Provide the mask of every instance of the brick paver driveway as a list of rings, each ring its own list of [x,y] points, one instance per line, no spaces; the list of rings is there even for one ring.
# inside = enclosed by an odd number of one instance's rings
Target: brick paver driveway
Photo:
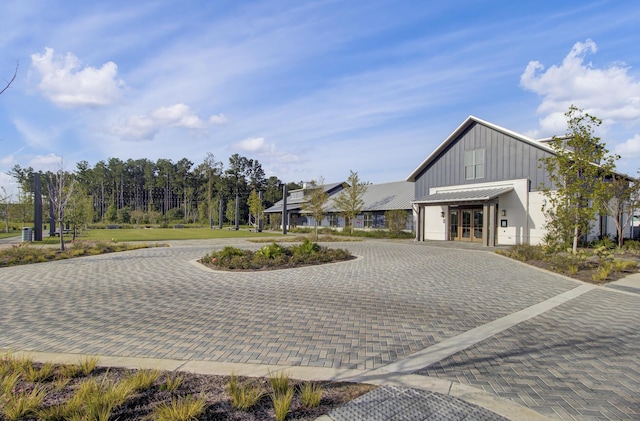
[[[450,249],[405,242],[370,241],[332,245],[349,249],[361,258],[354,261],[314,267],[254,273],[212,272],[192,262],[223,242],[184,242],[171,248],[157,248],[34,265],[0,269],[0,349],[5,349],[288,365],[370,369],[381,368],[429,346],[576,288],[580,284],[485,252]],[[614,419],[640,417],[638,393],[640,385],[638,321],[640,317],[640,296],[597,288],[418,372],[467,382],[550,415],[564,418],[594,416]],[[243,247],[256,248],[258,244],[242,243]]]

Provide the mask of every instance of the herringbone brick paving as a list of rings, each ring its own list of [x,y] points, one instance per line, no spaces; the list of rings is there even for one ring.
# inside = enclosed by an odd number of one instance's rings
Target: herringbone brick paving
[[[0,347],[30,350],[46,349],[55,352],[85,352],[112,355],[351,368],[374,368],[452,336],[548,298],[573,287],[573,283],[536,272],[537,283],[530,282],[531,270],[498,257],[483,253],[436,249],[404,244],[369,242],[340,244],[363,258],[351,262],[281,271],[246,273],[211,272],[197,269],[187,261],[204,255],[212,247],[185,247],[146,249],[117,254],[2,269],[0,288],[0,325],[6,326],[0,338]],[[451,263],[465,260],[464,269]],[[502,276],[508,270],[513,276]]]
[[[361,259],[331,265],[255,273],[211,272],[189,262],[230,241],[190,242],[178,247],[149,249],[56,262],[0,269],[0,348],[74,353],[364,369],[380,367],[431,345],[575,288],[575,282],[488,253],[426,246],[422,244],[371,241],[331,245],[349,249]],[[638,360],[625,355],[616,360],[603,352],[603,357],[583,362],[575,352],[565,355],[568,349],[584,343],[579,333],[574,339],[571,331],[581,332],[590,319],[584,317],[598,303],[576,299],[560,307],[569,313],[549,312],[490,339],[501,338],[478,359],[460,353],[451,358],[463,369],[451,378],[477,385],[541,411],[544,406],[553,406],[555,416],[570,417],[570,391],[575,383],[570,376],[558,376],[553,383],[545,384],[547,366],[537,361],[519,341],[537,341],[516,329],[552,315],[541,331],[553,333],[556,322],[566,330],[565,342],[544,348],[550,357],[565,361],[554,369],[569,371],[577,364],[584,364],[575,376],[599,383],[595,393],[579,386],[575,394],[583,400],[584,416],[637,413],[637,398],[625,399],[624,391],[637,390]],[[637,319],[626,319],[614,311],[610,317],[595,317],[612,336],[602,344],[630,349],[628,343],[638,340],[622,326],[637,326]],[[613,291],[606,291],[598,312],[618,308],[618,301],[638,309],[638,299]],[[508,354],[521,355],[522,364],[510,364],[512,372],[490,379],[484,372],[501,373],[501,349]],[[635,367],[625,372],[630,382],[618,387],[607,373],[612,363],[614,367]],[[600,389],[623,396],[610,405],[598,396]],[[532,384],[544,383],[549,393],[536,395]],[[261,245],[241,242],[240,247],[256,248]],[[628,334],[619,344],[621,329]],[[428,374],[446,376],[444,370]]]
[[[442,377],[473,385],[500,396],[509,398],[546,415],[566,419],[600,419],[621,420],[640,419],[640,298],[602,290],[594,290],[526,322],[520,324],[476,345],[418,372],[425,375]]]

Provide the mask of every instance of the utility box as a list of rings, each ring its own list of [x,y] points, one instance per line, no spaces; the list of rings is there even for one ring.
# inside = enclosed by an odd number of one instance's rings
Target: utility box
[[[30,227],[24,227],[22,231],[22,241],[25,242],[31,242],[32,240],[33,229]]]

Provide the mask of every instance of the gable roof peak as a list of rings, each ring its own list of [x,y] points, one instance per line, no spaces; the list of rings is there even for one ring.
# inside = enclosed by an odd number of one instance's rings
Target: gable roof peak
[[[530,137],[505,128],[474,116],[470,115],[419,165],[406,179],[406,181],[414,182],[419,174],[423,170],[451,143],[465,130],[473,124],[480,124],[509,136],[527,143],[551,153],[553,153],[552,149],[547,145],[536,140]]]

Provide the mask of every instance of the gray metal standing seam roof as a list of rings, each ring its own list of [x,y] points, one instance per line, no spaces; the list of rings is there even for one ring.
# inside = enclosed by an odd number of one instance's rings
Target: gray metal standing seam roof
[[[412,203],[415,193],[415,187],[413,182],[400,181],[394,182],[368,185],[367,189],[362,198],[364,204],[361,211],[373,212],[371,211],[384,211],[402,209],[408,210],[412,208]],[[338,212],[331,199],[328,208],[328,212]]]
[[[399,209],[404,209],[408,210],[412,208],[412,203],[415,193],[414,182],[401,181],[367,185],[367,189],[362,198],[364,202],[362,211],[383,211]],[[304,198],[292,199],[287,198],[287,206],[289,210],[296,210],[301,208]],[[281,200],[265,211],[267,213],[282,212],[282,202]],[[334,206],[332,198],[330,197],[327,208],[327,212],[338,212]],[[334,187],[340,184],[340,183],[330,185]],[[324,188],[327,190],[328,184]],[[340,195],[339,191],[336,195]]]
[[[437,193],[414,200],[413,203],[429,203],[433,204],[442,203],[465,202],[474,201],[485,201],[493,199],[505,193],[512,191],[514,187],[501,187],[500,188],[468,189]]]

